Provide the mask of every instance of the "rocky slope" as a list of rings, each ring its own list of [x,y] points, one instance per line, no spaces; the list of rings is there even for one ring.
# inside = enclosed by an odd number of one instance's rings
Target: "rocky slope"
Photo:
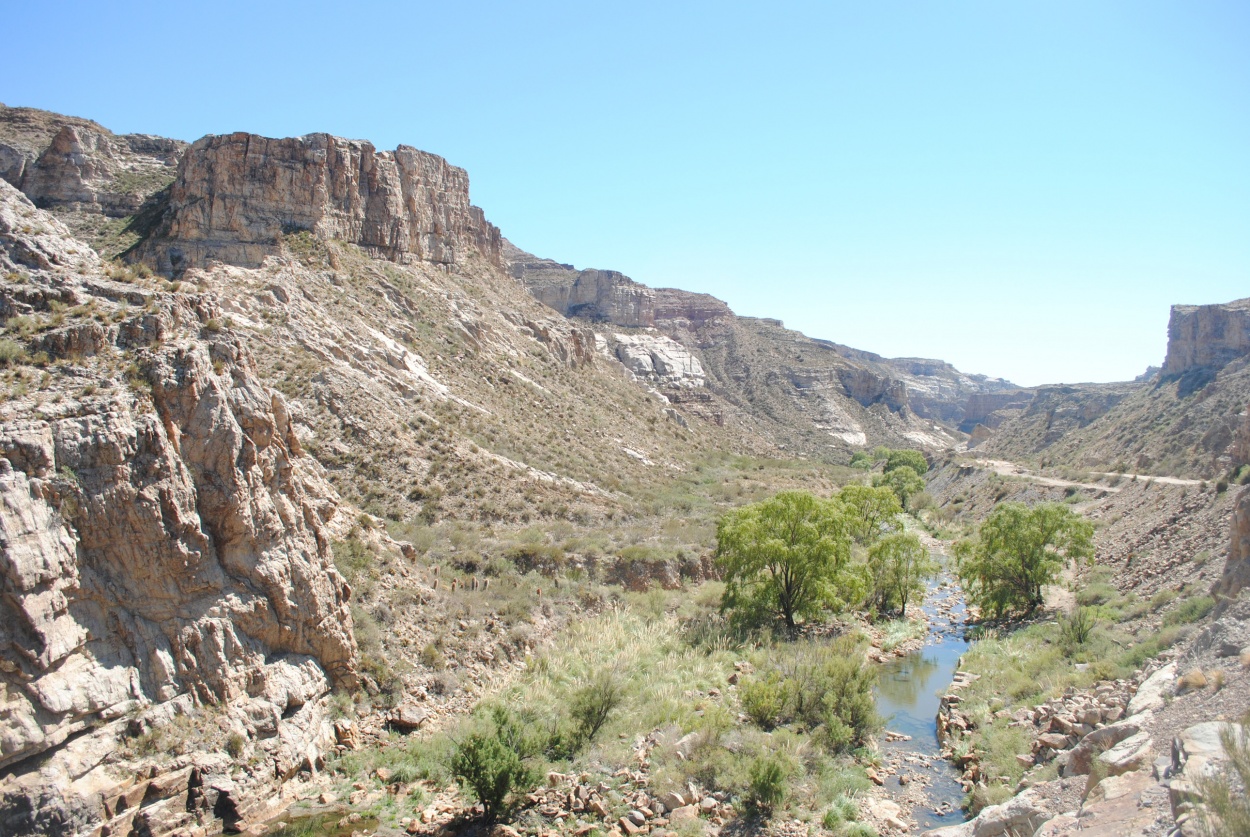
[[[777,443],[791,450],[832,456],[865,444],[886,443],[937,449],[953,444],[960,438],[954,426],[967,423],[969,400],[986,394],[1017,393],[1019,388],[1003,380],[965,375],[944,362],[921,359],[889,359],[785,329],[779,320],[736,316],[721,299],[674,289],[652,289],[614,271],[583,270],[531,255],[505,241],[504,254],[510,272],[540,301],[566,316],[592,323],[607,345],[636,373],[661,386],[674,382],[670,374],[656,374],[625,359],[642,341],[656,346],[678,344],[698,363],[700,373],[684,378],[685,392],[665,394],[687,403],[698,398],[713,399],[754,415]],[[703,410],[715,419],[722,407]]]
[[[335,741],[323,700],[334,684],[351,689],[358,679],[347,586],[334,569],[329,546],[340,503],[318,464],[303,452],[284,396],[261,383],[244,341],[210,326],[222,314],[212,296],[161,293],[110,279],[95,253],[5,182],[0,184],[0,269],[6,272],[0,303],[11,334],[25,335],[25,347],[7,340],[6,400],[0,407],[0,536],[4,582],[0,718],[0,819],[7,834],[87,831],[117,812],[110,800],[132,787],[135,774],[120,757],[123,732],[166,723],[193,703],[227,705],[230,722],[254,734],[268,765],[250,777],[252,786],[289,777]],[[212,772],[216,767],[190,759],[175,770]]]
[[[163,190],[171,184],[186,142],[141,134],[119,136],[92,121],[28,108],[0,107],[0,177],[27,195],[38,207],[55,211],[75,235],[111,257],[133,245],[145,234],[153,216],[162,208]]]
[[[1099,470],[1135,471],[1140,473],[1214,479],[1224,477],[1233,465],[1229,453],[1241,411],[1250,400],[1250,347],[1245,336],[1246,300],[1215,306],[1175,306],[1172,311],[1167,358],[1162,372],[1148,380],[1118,384],[1096,384],[1040,388],[1025,409],[1000,422],[995,430],[978,434],[979,450],[990,456]]]

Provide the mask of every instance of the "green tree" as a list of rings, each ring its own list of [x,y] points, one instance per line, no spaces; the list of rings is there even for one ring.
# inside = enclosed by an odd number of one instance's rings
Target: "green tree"
[[[1011,611],[1031,612],[1043,603],[1042,587],[1057,580],[1059,571],[1070,561],[1093,557],[1093,524],[1080,517],[1066,504],[1044,503],[1030,508],[1021,503],[1002,503],[997,506],[981,525],[975,538],[959,541],[954,548],[958,574],[971,600],[984,611],[997,618]]]
[[[903,509],[896,494],[887,486],[873,487],[861,485],[847,485],[838,492],[837,499],[846,508],[851,526],[850,534],[860,546],[870,546],[885,535],[898,531],[899,525],[897,518]]]
[[[847,512],[841,503],[792,490],[726,514],[718,524],[716,559],[726,583],[721,609],[749,618],[780,617],[793,634],[800,618],[810,617],[827,608],[837,608],[859,599],[863,585],[856,574],[849,571],[851,538]]]
[[[491,715],[491,729],[472,733],[454,747],[451,753],[449,766],[453,775],[471,789],[483,806],[486,821],[494,821],[507,807],[509,796],[514,789],[521,789],[533,782],[533,772],[524,764],[535,749],[517,719],[503,707],[493,707]]]
[[[938,565],[916,535],[897,532],[884,536],[868,550],[869,604],[881,617],[904,613],[911,597],[923,594],[927,582],[938,571]]]
[[[874,486],[885,486],[895,493],[903,507],[906,507],[910,498],[924,491],[925,487],[924,480],[915,469],[908,465],[899,465],[874,478]]]
[[[908,449],[901,449],[897,450],[890,450],[886,456],[886,463],[883,471],[887,473],[901,467],[909,467],[918,475],[924,475],[928,470],[928,462],[921,451]]]

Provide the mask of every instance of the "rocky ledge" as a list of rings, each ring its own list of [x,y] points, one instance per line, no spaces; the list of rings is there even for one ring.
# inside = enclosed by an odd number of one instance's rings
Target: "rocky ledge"
[[[296,138],[272,139],[245,133],[204,137],[187,148],[172,186],[164,222],[153,238],[144,244],[139,255],[161,273],[172,274],[215,261],[252,269],[279,250],[280,237],[302,232],[357,244],[377,255],[396,261],[418,260],[444,264],[460,263],[475,251],[496,266],[501,264],[501,239],[498,229],[487,222],[480,208],[470,205],[468,173],[437,156],[401,144],[394,152],[379,152],[369,142],[348,140],[321,133]]]

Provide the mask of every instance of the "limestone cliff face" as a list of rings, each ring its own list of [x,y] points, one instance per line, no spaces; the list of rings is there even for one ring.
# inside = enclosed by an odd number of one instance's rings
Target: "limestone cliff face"
[[[0,823],[5,833],[44,833],[101,822],[108,816],[94,762],[66,761],[59,748],[116,748],[116,726],[148,708],[180,701],[241,706],[260,717],[303,724],[285,734],[288,741],[325,737],[306,712],[336,683],[351,688],[357,679],[348,586],[332,566],[327,529],[339,502],[314,461],[302,453],[284,397],[262,385],[242,343],[210,326],[222,315],[212,295],[165,295],[105,277],[93,252],[69,239],[66,228],[4,183],[0,183],[0,264],[19,268],[0,288],[0,313],[35,320],[62,305],[98,313],[33,335],[27,349],[98,368],[89,385],[49,383],[54,393],[14,394],[0,413],[0,575],[6,594],[0,601],[0,768],[13,771],[0,783]],[[306,743],[292,748],[274,739],[272,776],[288,776],[310,757]]]
[[[979,425],[988,430],[998,427],[1007,419],[1029,407],[1035,393],[1031,390],[1007,390],[1009,391],[973,393],[967,397],[959,424],[961,430],[970,433]]]
[[[666,336],[652,333],[635,335],[619,334],[611,335],[616,357],[632,373],[638,377],[663,386],[679,388],[701,388],[705,382],[705,373],[699,360],[688,348]]]
[[[706,327],[727,321],[735,316],[727,303],[711,295],[668,288],[655,289],[655,320],[657,327],[666,332],[679,334],[688,333],[693,334]]]
[[[172,187],[165,226],[142,249],[142,257],[160,271],[170,274],[216,261],[243,267],[257,267],[265,257],[278,253],[280,236],[306,230],[320,237],[355,243],[378,255],[397,261],[417,260],[445,264],[461,262],[474,250],[492,264],[500,264],[500,231],[486,221],[481,210],[470,204],[468,174],[439,157],[404,145],[392,152],[377,152],[372,144],[319,133],[297,138],[271,139],[244,133],[205,137],[187,148]]]
[[[534,256],[504,241],[503,254],[509,273],[524,285],[536,299],[567,317],[575,317],[627,327],[653,327],[656,323],[656,292],[616,271],[589,269],[577,271],[573,266]]]
[[[0,177],[23,192],[40,208],[87,211],[114,217],[128,216],[138,211],[148,197],[171,182],[186,142],[147,135],[116,135],[96,123],[27,108],[0,108]]]
[[[1177,305],[1172,307],[1168,330],[1168,350],[1161,374],[1166,377],[1178,376],[1195,369],[1217,370],[1232,360],[1250,353],[1250,298],[1223,304],[1197,306]]]

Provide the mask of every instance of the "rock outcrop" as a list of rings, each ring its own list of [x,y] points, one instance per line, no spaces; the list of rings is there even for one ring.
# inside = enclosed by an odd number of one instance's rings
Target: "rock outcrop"
[[[265,257],[279,253],[281,236],[309,232],[318,237],[354,243],[375,254],[396,261],[418,260],[442,264],[462,263],[474,250],[492,264],[501,264],[501,240],[498,229],[486,221],[480,208],[470,205],[468,173],[437,156],[404,145],[391,152],[379,152],[368,142],[348,140],[321,133],[295,138],[271,139],[245,133],[205,137],[187,148],[171,190],[165,224],[144,246],[140,256],[160,272],[171,274],[217,261],[242,267],[257,268]]]
[[[703,387],[705,379],[705,374],[699,359],[683,345],[665,335],[651,334],[613,334],[612,338],[616,357],[632,373],[638,377],[666,387],[686,388]]]
[[[27,108],[0,108],[0,177],[26,194],[40,208],[63,210],[82,210],[114,217],[133,215],[150,195],[171,183],[186,142],[139,134],[118,136],[95,123]]]
[[[1162,377],[1176,377],[1195,370],[1217,370],[1236,358],[1250,354],[1250,298],[1222,304],[1194,306],[1176,305],[1172,307],[1168,330],[1168,345],[1166,357],[1160,373]]]
[[[727,303],[711,295],[668,288],[655,289],[655,310],[654,317],[657,328],[670,334],[695,333],[706,326],[727,321],[735,316]]]
[[[1227,557],[1222,575],[1212,587],[1212,595],[1216,597],[1221,609],[1236,597],[1241,590],[1250,585],[1250,486],[1237,489],[1230,526],[1229,545]],[[1237,468],[1250,462],[1250,409],[1241,416],[1231,448],[1232,466]]]
[[[1028,407],[1034,395],[1033,390],[1009,390],[1005,391],[973,393],[967,397],[958,425],[961,430],[970,433],[979,425],[991,430],[996,428],[1009,418],[1015,416]]]
[[[163,706],[222,705],[253,719],[250,729],[274,736],[272,777],[289,776],[317,752],[312,742],[325,738],[321,699],[334,684],[354,688],[357,676],[348,587],[331,562],[329,527],[339,500],[296,437],[285,398],[262,384],[240,339],[216,331],[221,312],[212,296],[160,294],[103,277],[94,253],[68,239],[65,228],[5,183],[0,183],[0,264],[21,267],[0,290],[0,313],[29,318],[75,306],[98,316],[45,330],[29,343],[55,360],[88,359],[98,370],[90,386],[56,390],[53,397],[15,394],[0,420],[0,574],[7,594],[0,601],[0,767],[12,771],[0,785],[0,822],[5,833],[59,833],[70,821],[88,829],[108,817],[96,770],[127,729]],[[124,351],[134,360],[114,365]]]
[[[504,256],[509,273],[524,285],[536,299],[565,316],[626,327],[653,327],[656,321],[656,292],[616,271],[591,269],[579,270],[570,265],[534,256],[504,241]]]

